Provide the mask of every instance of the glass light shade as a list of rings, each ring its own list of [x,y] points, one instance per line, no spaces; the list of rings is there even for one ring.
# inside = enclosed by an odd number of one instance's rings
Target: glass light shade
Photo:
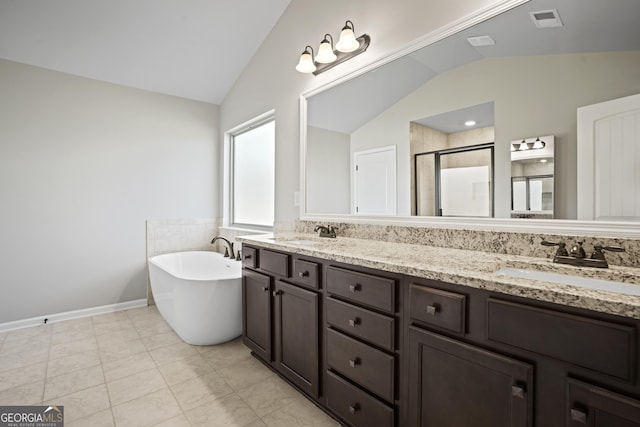
[[[360,45],[355,36],[352,28],[345,26],[342,30],[338,41],[336,44],[336,49],[341,52],[346,52],[344,53],[355,51]]]
[[[534,149],[541,149],[545,147],[545,143],[538,138],[534,143],[533,146]]]
[[[302,73],[313,73],[316,69],[311,53],[306,51],[301,54],[299,62],[296,67],[296,70]]]
[[[519,152],[520,151],[528,150],[529,148],[528,144],[523,140],[520,144],[519,148]]]
[[[330,42],[325,38],[321,43],[318,50],[318,54],[316,56],[316,61],[319,63],[330,63],[336,60],[337,56],[334,54],[333,49]]]

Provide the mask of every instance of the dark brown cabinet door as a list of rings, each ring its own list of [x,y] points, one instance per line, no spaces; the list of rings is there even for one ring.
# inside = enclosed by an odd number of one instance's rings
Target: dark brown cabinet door
[[[628,398],[599,387],[569,378],[568,385],[567,427],[640,427],[640,401]]]
[[[438,427],[459,427],[463,426],[484,427],[532,427],[533,367],[528,364],[410,326],[409,339],[410,350],[409,357],[409,418],[411,426]]]
[[[271,277],[247,270],[243,270],[243,342],[259,357],[268,362],[272,361],[271,296]]]
[[[319,392],[319,354],[318,350],[319,342],[318,319],[319,310],[318,305],[318,295],[314,293],[278,280],[275,285],[275,319],[276,341],[276,363],[280,372],[306,392],[317,397]]]

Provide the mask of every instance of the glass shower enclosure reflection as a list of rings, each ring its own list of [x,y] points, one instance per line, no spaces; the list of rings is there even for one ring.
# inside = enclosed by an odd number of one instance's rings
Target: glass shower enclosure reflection
[[[494,143],[482,144],[415,154],[414,159],[415,180],[414,185],[414,214],[430,216],[493,217],[494,148]]]

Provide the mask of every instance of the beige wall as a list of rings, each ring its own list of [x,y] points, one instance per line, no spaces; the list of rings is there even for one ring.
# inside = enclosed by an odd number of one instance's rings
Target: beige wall
[[[0,214],[0,248],[1,270],[0,323],[142,299],[146,298],[146,254],[145,221],[154,218],[215,218],[219,175],[217,170],[218,106],[137,90],[8,61],[0,59],[0,193],[3,199]]]

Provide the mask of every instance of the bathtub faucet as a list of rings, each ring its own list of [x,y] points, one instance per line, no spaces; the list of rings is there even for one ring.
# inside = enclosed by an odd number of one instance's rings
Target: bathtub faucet
[[[218,240],[222,240],[226,243],[227,247],[225,248],[225,252],[224,257],[228,257],[235,258],[234,254],[233,243],[229,241],[229,240],[225,238],[220,236],[217,236],[212,239],[211,244],[213,244]]]

